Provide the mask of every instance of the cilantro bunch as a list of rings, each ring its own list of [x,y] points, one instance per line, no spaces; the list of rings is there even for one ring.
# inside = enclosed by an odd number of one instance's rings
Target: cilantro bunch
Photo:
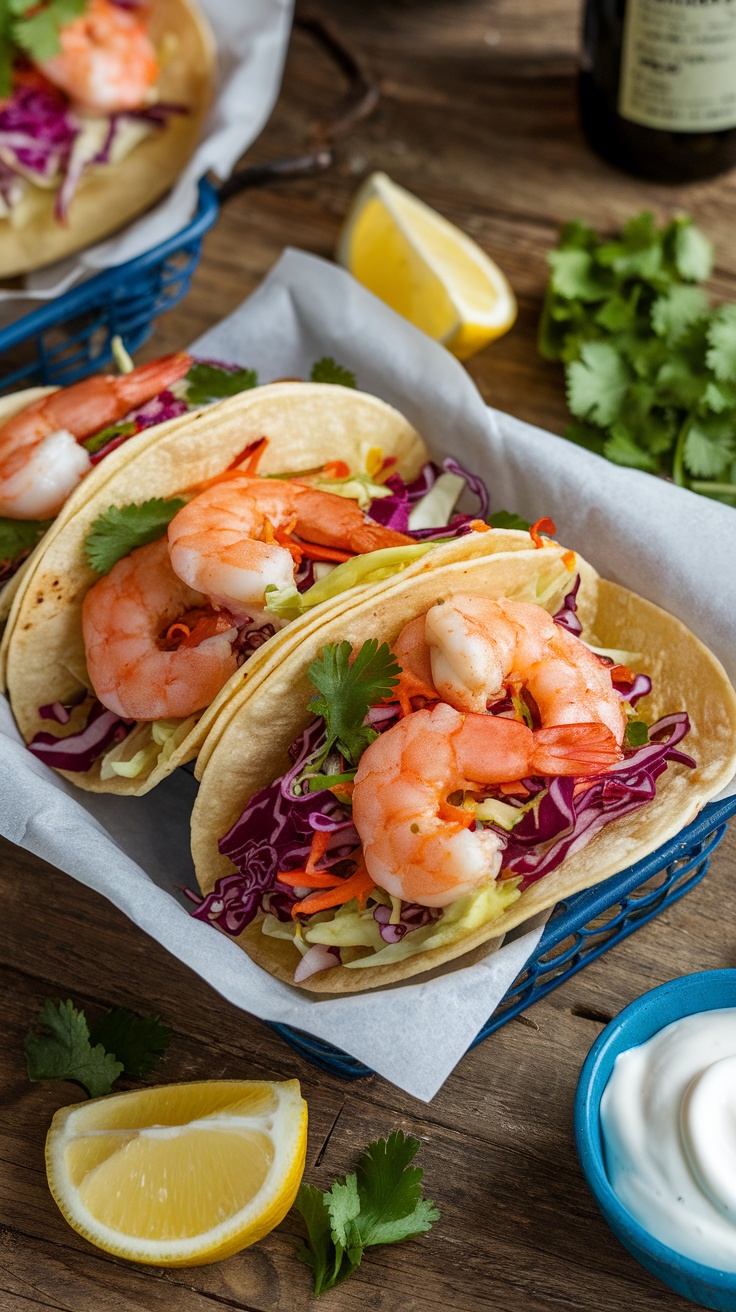
[[[36,61],[49,59],[60,51],[59,32],[86,11],[88,0],[39,0],[0,0],[0,98],[9,95],[12,90],[12,69],[15,56],[19,52]]]
[[[565,429],[565,436],[615,462],[673,479],[676,483],[736,507],[736,304],[713,308],[700,284],[712,271],[713,247],[684,214],[658,230],[651,214],[644,212],[627,223],[619,240],[601,240],[594,230],[576,220],[563,227],[559,246],[548,255],[551,271],[537,340],[542,356],[565,363],[568,405],[576,421]]]
[[[422,1169],[410,1165],[419,1147],[418,1140],[395,1130],[388,1138],[372,1142],[361,1157],[355,1172],[334,1183],[328,1193],[308,1184],[301,1184],[295,1204],[306,1223],[309,1239],[297,1252],[297,1257],[312,1269],[314,1277],[314,1295],[319,1296],[354,1273],[367,1247],[403,1241],[428,1231],[440,1215],[435,1205],[422,1197]]]
[[[108,1094],[121,1073],[138,1079],[153,1069],[168,1047],[173,1032],[155,1015],[140,1016],[123,1008],[114,1008],[105,1014],[90,1028],[84,1012],[75,1008],[70,1000],[55,1003],[47,999],[25,1039],[24,1045],[29,1079],[35,1081],[54,1079],[70,1080],[82,1085],[93,1098]]]

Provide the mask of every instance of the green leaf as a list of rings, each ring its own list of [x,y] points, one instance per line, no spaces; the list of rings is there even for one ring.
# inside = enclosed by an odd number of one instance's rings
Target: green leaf
[[[641,290],[640,286],[635,286],[629,294],[625,295],[619,292],[614,292],[605,302],[595,315],[595,322],[612,333],[632,329],[636,323],[638,307]]]
[[[507,529],[515,529],[524,531],[528,531],[531,526],[530,522],[527,521],[515,513],[504,510],[499,510],[488,517],[488,523],[492,528]]]
[[[327,1205],[327,1195],[313,1185],[302,1183],[299,1188],[295,1205],[305,1221],[307,1229],[309,1246],[303,1244],[296,1252],[297,1258],[312,1269],[314,1278],[314,1295],[318,1296],[338,1282],[344,1250],[336,1248],[332,1238],[330,1214]]]
[[[707,363],[720,381],[736,381],[736,303],[721,306],[713,312],[707,334],[709,346],[706,357]]]
[[[423,1169],[409,1166],[419,1148],[419,1141],[396,1130],[387,1140],[381,1139],[370,1144],[357,1166],[358,1190],[360,1201],[360,1211],[355,1222],[363,1247],[402,1241],[427,1231],[439,1217],[439,1211],[432,1203],[422,1198]]]
[[[59,34],[61,29],[85,12],[88,0],[47,0],[46,4],[37,5],[34,0],[17,0],[12,6],[15,14],[27,14],[30,10],[30,16],[19,18],[14,25],[13,34],[16,42],[35,62],[48,59],[59,53],[61,48]]]
[[[627,723],[624,738],[624,745],[631,748],[636,748],[645,745],[649,739],[649,734],[648,725],[642,721],[632,720]]]
[[[0,518],[0,573],[4,564],[20,563],[40,541],[54,520],[40,521],[29,521]]]
[[[552,290],[565,298],[593,302],[602,300],[609,294],[610,282],[594,264],[592,255],[587,251],[579,249],[552,250],[548,255],[548,261],[552,269],[551,284]]]
[[[604,442],[603,451],[605,457],[615,463],[629,467],[636,468],[649,472],[657,472],[657,463],[650,454],[642,450],[624,425],[614,425],[611,431],[611,436]]]
[[[711,420],[693,421],[689,427],[684,448],[684,462],[691,474],[701,478],[714,478],[724,473],[729,465],[734,453],[733,427],[729,420],[716,417]]]
[[[161,537],[173,517],[187,503],[179,498],[165,500],[161,498],[153,498],[143,503],[118,507],[112,506],[98,517],[86,538],[85,549],[89,564],[98,573],[107,575],[116,562],[138,547],[152,542]]]
[[[573,422],[564,428],[564,438],[602,456],[605,437],[605,430],[590,424],[579,422]]]
[[[356,375],[351,371],[336,363],[332,357],[326,356],[314,363],[310,375],[311,382],[320,383],[334,384],[352,388],[357,388]]]
[[[561,231],[559,249],[576,249],[593,250],[598,244],[598,239],[596,231],[578,219],[573,219],[565,224]]]
[[[316,715],[322,715],[326,721],[327,736],[323,757],[335,746],[350,764],[357,765],[363,751],[377,736],[375,731],[363,722],[370,707],[380,704],[389,698],[398,680],[400,668],[388,645],[369,638],[361,647],[351,665],[352,645],[347,641],[326,646],[319,657],[310,666],[306,675],[322,696],[312,696],[308,707]]]
[[[687,216],[679,216],[671,225],[674,232],[674,257],[677,271],[684,280],[690,282],[699,282],[708,278],[712,272],[714,253],[712,243],[695,227]]]
[[[25,1040],[25,1051],[29,1078],[33,1081],[49,1079],[68,1079],[81,1084],[93,1098],[110,1093],[113,1083],[123,1071],[123,1065],[103,1049],[101,1043],[94,1047],[90,1044],[88,1026],[83,1012],[76,1010],[71,1001],[54,1003],[47,999],[35,1023],[40,1033],[30,1029]]]
[[[137,424],[131,420],[110,425],[106,428],[86,439],[81,444],[91,454],[95,454],[116,437],[129,437],[135,435],[137,431]]]
[[[218,400],[234,396],[244,391],[255,388],[258,384],[258,377],[256,371],[246,369],[230,370],[211,364],[196,362],[189,370],[185,377],[187,402],[194,407],[203,406]]]
[[[655,333],[673,343],[679,339],[690,325],[706,315],[709,305],[708,298],[701,288],[688,285],[675,285],[654,301],[651,312],[651,320]]]
[[[579,418],[590,419],[603,426],[607,426],[615,420],[620,412],[623,398],[631,381],[629,368],[613,346],[605,342],[589,342],[582,349],[580,361],[576,361],[567,366],[568,403],[573,413]]]
[[[702,411],[711,410],[719,414],[731,409],[736,409],[736,380],[731,383],[723,382],[719,383],[709,380],[700,399]]]
[[[113,1008],[92,1026],[90,1040],[91,1044],[100,1044],[121,1063],[125,1075],[140,1078],[152,1070],[166,1051],[171,1041],[172,1031],[160,1021],[160,1017],[156,1014],[141,1016],[123,1008]]]

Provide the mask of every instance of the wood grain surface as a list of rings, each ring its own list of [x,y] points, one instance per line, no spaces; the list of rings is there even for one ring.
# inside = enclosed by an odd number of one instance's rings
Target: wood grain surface
[[[209,1312],[305,1312],[311,1305],[309,1272],[292,1257],[301,1225],[294,1213],[258,1246],[215,1266],[182,1271],[137,1268],[97,1252],[66,1227],[47,1190],[43,1160],[44,1135],[55,1108],[76,1098],[73,1085],[31,1085],[25,1077],[22,1038],[45,997],[71,997],[93,1016],[104,1005],[158,1010],[176,1032],[156,1081],[230,1077],[299,1077],[311,1111],[307,1179],[324,1186],[349,1169],[368,1140],[398,1126],[419,1136],[427,1191],[442,1209],[442,1221],[422,1240],[370,1252],[353,1279],[323,1299],[326,1312],[548,1312],[560,1308],[685,1312],[688,1306],[640,1268],[617,1243],[596,1210],[577,1163],[572,1136],[573,1093],[584,1056],[606,1020],[645,989],[689,970],[736,965],[735,841],[733,833],[716,853],[709,876],[693,893],[469,1054],[430,1105],[422,1105],[376,1077],[348,1084],[308,1066],[260,1023],[231,1007],[99,897],[20,849],[0,844],[0,1311],[53,1308],[63,1312]],[[644,205],[663,217],[686,208],[717,243],[716,294],[736,299],[736,255],[732,235],[734,176],[682,189],[650,186],[617,173],[589,154],[577,125],[574,82],[578,15],[577,0],[324,0],[323,9],[364,51],[383,80],[383,99],[374,117],[341,146],[331,173],[242,196],[230,202],[207,242],[188,300],[158,323],[143,358],[184,345],[238,305],[289,243],[329,258],[350,197],[367,171],[382,168],[470,232],[506,269],[519,296],[520,314],[515,330],[469,364],[488,402],[559,432],[566,418],[560,370],[539,360],[534,342],[548,250],[560,223],[576,214],[610,231]],[[251,160],[295,152],[316,109],[327,108],[339,90],[332,71],[304,34],[293,37],[282,99]]]

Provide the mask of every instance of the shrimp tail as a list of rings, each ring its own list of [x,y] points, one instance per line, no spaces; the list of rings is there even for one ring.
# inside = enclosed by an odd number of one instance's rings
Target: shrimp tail
[[[581,776],[597,774],[621,760],[623,755],[611,730],[601,723],[577,723],[538,729],[534,733],[534,745],[531,761],[531,773],[542,775],[562,775]]]
[[[186,351],[180,351],[139,366],[130,372],[115,379],[115,390],[118,397],[128,410],[135,408],[171,386],[188,372],[194,361]]]

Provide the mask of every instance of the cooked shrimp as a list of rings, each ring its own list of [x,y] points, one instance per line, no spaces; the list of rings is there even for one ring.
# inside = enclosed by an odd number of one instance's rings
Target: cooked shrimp
[[[319,554],[328,557],[335,548],[338,560],[347,558],[341,552],[358,554],[414,541],[409,537],[370,520],[354,501],[298,481],[263,478],[244,474],[209,487],[186,505],[173,519],[167,529],[172,566],[181,579],[213,600],[241,614],[265,607],[265,588],[270,585],[282,588],[292,583],[302,544],[289,541],[292,531],[308,543],[327,550]]]
[[[237,633],[228,614],[213,616],[215,633],[194,646],[185,641],[174,650],[166,650],[177,636],[172,629],[196,639],[198,626],[180,623],[189,611],[199,612],[207,598],[187,587],[172,571],[165,538],[137,549],[116,563],[108,575],[92,586],[83,603],[82,622],[88,672],[96,696],[110,710],[124,718],[144,721],[168,718],[184,718],[209,705],[238,666],[231,644]]]
[[[89,455],[79,443],[112,424],[168,387],[187,372],[193,361],[184,351],[135,368],[127,375],[98,375],[49,394],[28,406],[0,426],[0,516],[16,519],[45,519],[57,513],[70,493],[91,467]]]
[[[159,65],[155,50],[147,32],[147,12],[144,7],[126,8],[107,0],[89,0],[85,12],[62,28],[60,34],[61,51],[49,59],[37,61],[37,66],[49,80],[68,94],[74,103],[88,110],[104,114],[145,107],[149,94],[159,75]]]
[[[474,595],[456,595],[427,611],[424,630],[429,647],[433,682],[440,697],[459,710],[484,712],[489,701],[505,695],[506,690],[527,689],[537,706],[542,726],[597,722],[608,726],[620,746],[627,723],[620,698],[613,688],[609,671],[581,640],[559,626],[542,607],[505,598],[496,600]]]
[[[427,906],[443,906],[495,879],[501,867],[504,842],[493,830],[469,828],[473,815],[448,803],[448,797],[458,790],[513,781],[532,775],[587,775],[599,773],[622,756],[609,729],[601,724],[572,724],[533,731],[520,722],[488,715],[462,714],[444,702],[409,714],[381,735],[363,753],[356,775],[353,796],[353,820],[361,840],[367,870],[376,884],[397,898]]]
[[[408,623],[400,633],[392,648],[400,667],[400,676],[395,691],[395,695],[405,715],[411,711],[411,698],[417,696],[436,701],[438,695],[433,681],[430,651],[425,635],[425,616],[421,615]]]

